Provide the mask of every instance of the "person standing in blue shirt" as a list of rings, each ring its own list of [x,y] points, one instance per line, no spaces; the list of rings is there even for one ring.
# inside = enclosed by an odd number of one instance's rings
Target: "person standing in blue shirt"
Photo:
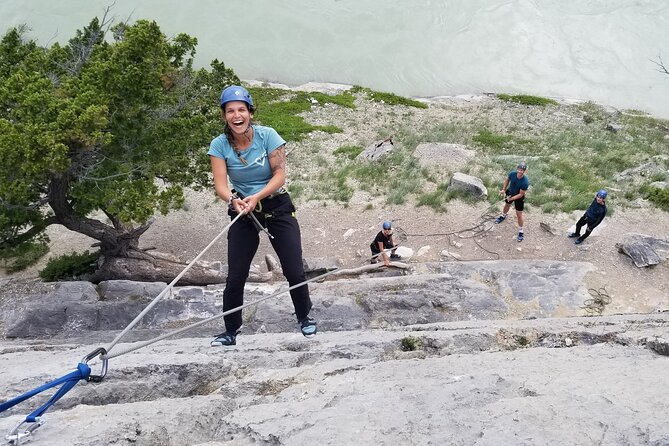
[[[574,243],[577,245],[581,244],[603,220],[607,212],[605,201],[607,197],[607,191],[602,189],[603,190],[598,191],[593,201],[581,218],[576,222],[576,231],[568,235],[571,238],[577,238]],[[585,233],[580,236],[581,228],[587,224]]]
[[[500,196],[505,198],[505,204],[501,215],[496,218],[495,223],[499,224],[505,220],[512,202],[516,212],[519,229],[517,239],[520,243],[524,238],[524,231],[523,229],[524,219],[523,215],[525,194],[529,186],[529,178],[525,175],[527,168],[527,164],[523,161],[518,164],[516,170],[509,173],[505,180],[502,188],[499,192]]]
[[[223,312],[243,305],[244,287],[249,274],[251,263],[259,245],[259,230],[266,228],[271,236],[270,241],[279,258],[284,275],[292,287],[306,280],[302,259],[301,231],[295,216],[295,208],[284,186],[286,177],[286,164],[285,141],[273,128],[257,125],[252,122],[255,109],[251,95],[242,86],[231,86],[223,90],[220,101],[225,126],[224,132],[212,141],[209,152],[216,194],[228,203],[228,213],[233,220],[239,213],[247,215],[234,222],[228,233],[228,273],[223,299]],[[316,322],[308,316],[312,306],[308,288],[306,284],[289,291],[302,334],[306,337],[313,337],[317,331]],[[226,331],[218,335],[211,341],[211,345],[236,345],[236,337],[242,324],[242,312],[238,311],[224,317]],[[257,218],[257,224],[251,217],[251,213]]]

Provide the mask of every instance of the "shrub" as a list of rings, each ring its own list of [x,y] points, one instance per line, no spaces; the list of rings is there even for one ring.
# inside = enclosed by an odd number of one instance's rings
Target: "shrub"
[[[518,103],[524,105],[540,106],[551,105],[558,105],[557,101],[550,99],[536,96],[526,95],[519,95],[497,94],[498,98],[505,101]]]
[[[661,209],[665,211],[669,212],[669,189],[662,189],[653,187],[648,189],[646,196],[647,199],[655,204]]]
[[[420,348],[421,346],[421,340],[415,337],[409,336],[407,337],[402,338],[401,343],[401,350],[404,351],[414,351]]]
[[[375,91],[368,88],[358,86],[354,86],[350,91],[353,93],[362,92],[366,94],[371,101],[384,103],[388,105],[402,105],[425,109],[427,106],[425,103],[415,100],[396,95],[391,93]]]
[[[72,280],[76,277],[93,272],[93,266],[99,257],[99,252],[91,253],[87,251],[81,254],[74,253],[63,255],[49,260],[48,264],[40,273],[40,277],[44,280],[49,282],[61,280]]]

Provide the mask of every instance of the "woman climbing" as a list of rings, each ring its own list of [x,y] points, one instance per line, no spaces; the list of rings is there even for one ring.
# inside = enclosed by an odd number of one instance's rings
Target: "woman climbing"
[[[228,234],[228,273],[223,300],[223,310],[226,311],[243,305],[244,286],[248,276],[251,263],[259,244],[259,230],[266,228],[270,236],[271,243],[278,256],[284,275],[291,286],[306,281],[303,264],[300,228],[295,217],[295,208],[288,193],[284,188],[286,163],[285,142],[273,128],[257,125],[252,121],[255,109],[251,95],[242,86],[231,86],[223,90],[220,99],[222,114],[225,123],[224,132],[212,141],[209,152],[216,194],[228,203],[228,213],[233,219],[238,213],[246,214],[232,225]],[[312,305],[307,284],[289,291],[302,334],[307,337],[313,337],[317,331],[317,324],[309,315]],[[211,345],[235,345],[237,335],[242,324],[241,310],[225,316],[225,332],[218,335],[211,341]]]

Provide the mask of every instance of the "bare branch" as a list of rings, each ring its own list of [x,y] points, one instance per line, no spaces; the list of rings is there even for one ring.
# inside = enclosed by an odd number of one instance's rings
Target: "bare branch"
[[[658,66],[658,71],[665,74],[669,75],[669,69],[664,63],[661,56],[658,56],[659,63],[658,61],[651,60],[654,64]]]

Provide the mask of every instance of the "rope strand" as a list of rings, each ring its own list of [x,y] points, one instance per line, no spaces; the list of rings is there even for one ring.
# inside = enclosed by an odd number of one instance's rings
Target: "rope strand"
[[[120,340],[124,336],[151,310],[184,275],[204,254],[209,249],[217,242],[220,237],[224,235],[235,222],[244,214],[239,213],[194,259],[186,266],[182,272],[178,274],[162,292],[124,329],[105,349],[109,353],[111,350]],[[114,357],[107,354],[106,357]]]

